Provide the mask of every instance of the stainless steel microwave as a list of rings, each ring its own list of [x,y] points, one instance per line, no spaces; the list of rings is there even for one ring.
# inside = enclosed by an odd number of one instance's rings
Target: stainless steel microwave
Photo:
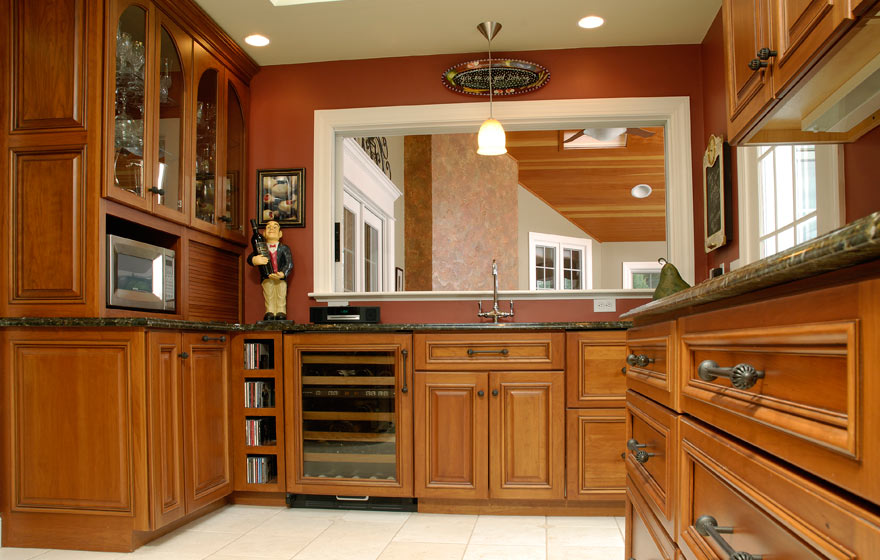
[[[113,235],[107,235],[107,275],[108,305],[118,307],[149,310],[176,311],[175,289],[175,252],[169,249]]]

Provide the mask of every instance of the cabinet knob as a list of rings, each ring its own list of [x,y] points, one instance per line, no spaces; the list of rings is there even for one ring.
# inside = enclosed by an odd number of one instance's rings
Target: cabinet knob
[[[629,354],[626,359],[627,364],[631,366],[644,367],[655,362],[654,358],[650,358],[646,355],[642,354],[637,355],[633,354]]]
[[[154,186],[147,190],[149,190],[149,192],[160,195],[164,196],[165,194],[165,190]]]
[[[190,355],[186,352],[182,352],[178,354],[178,358],[179,357],[183,359],[187,359],[189,356]]]
[[[477,393],[477,394],[479,397],[483,397],[485,394],[483,390],[479,390]]]
[[[757,56],[759,60],[765,61],[772,57],[776,57],[778,53],[774,50],[764,47],[757,52]]]
[[[756,58],[751,60],[748,64],[748,66],[751,70],[756,71],[760,69],[760,68],[764,68],[768,66],[768,62]]]
[[[492,396],[498,396],[499,392],[497,389],[493,389],[492,392]]]

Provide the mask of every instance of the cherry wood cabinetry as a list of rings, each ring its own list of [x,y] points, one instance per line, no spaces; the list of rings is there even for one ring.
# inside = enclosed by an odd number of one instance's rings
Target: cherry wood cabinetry
[[[490,499],[564,499],[565,451],[565,411],[564,372],[546,370],[563,367],[564,334],[560,333],[530,333],[509,333],[504,336],[482,333],[418,333],[414,334],[415,358],[415,495],[419,497],[481,500]]]
[[[666,533],[664,529],[652,512],[645,499],[639,492],[632,481],[628,480],[625,524],[627,528],[625,544],[625,557],[637,560],[677,560],[681,557],[677,547]]]
[[[624,395],[626,388],[626,333],[622,331],[586,331],[566,333],[566,391],[567,485],[566,496],[568,500],[597,501],[613,503],[622,512],[625,489],[625,469],[623,455],[625,448]]]
[[[676,339],[676,325],[674,320],[650,325],[632,328],[627,333],[627,386],[672,409],[676,409],[678,405],[678,393],[674,383],[677,364]]]
[[[0,61],[0,151],[0,214],[8,218],[7,227],[0,228],[3,264],[0,276],[0,313],[5,316],[69,315],[98,315],[99,270],[87,261],[99,245],[100,150],[101,126],[101,71],[102,38],[92,31],[101,27],[104,16],[103,3],[83,0],[3,0],[0,4],[0,34],[8,48]],[[43,255],[47,247],[52,247],[52,271],[47,271]],[[49,227],[40,216],[51,217]]]

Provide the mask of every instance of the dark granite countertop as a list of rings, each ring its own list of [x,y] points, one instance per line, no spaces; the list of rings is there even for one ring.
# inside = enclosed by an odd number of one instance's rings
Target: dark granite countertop
[[[0,327],[115,327],[119,328],[134,327],[162,329],[243,332],[278,331],[302,333],[313,332],[399,332],[422,331],[473,331],[548,330],[617,330],[629,328],[632,323],[625,321],[581,322],[503,323],[421,324],[416,323],[404,324],[381,323],[377,324],[352,323],[334,324],[299,324],[289,321],[275,321],[250,324],[234,324],[230,323],[190,321],[148,317],[126,318],[52,317],[0,317]]]
[[[880,258],[880,210],[822,236],[697,285],[631,310],[621,315],[622,319],[640,318],[667,313],[693,306],[729,298],[777,285],[860,264]]]

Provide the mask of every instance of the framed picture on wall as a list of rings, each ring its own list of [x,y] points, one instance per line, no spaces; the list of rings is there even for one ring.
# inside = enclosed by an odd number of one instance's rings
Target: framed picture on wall
[[[725,233],[725,175],[724,146],[723,140],[719,136],[711,135],[704,155],[703,166],[705,251],[708,253],[724,245],[727,241]]]
[[[399,267],[395,267],[395,291],[399,292],[404,291],[404,273],[403,269]]]
[[[304,227],[305,191],[305,168],[296,169],[273,169],[257,171],[257,217],[259,226],[263,227],[269,221],[276,221],[283,227]]]

